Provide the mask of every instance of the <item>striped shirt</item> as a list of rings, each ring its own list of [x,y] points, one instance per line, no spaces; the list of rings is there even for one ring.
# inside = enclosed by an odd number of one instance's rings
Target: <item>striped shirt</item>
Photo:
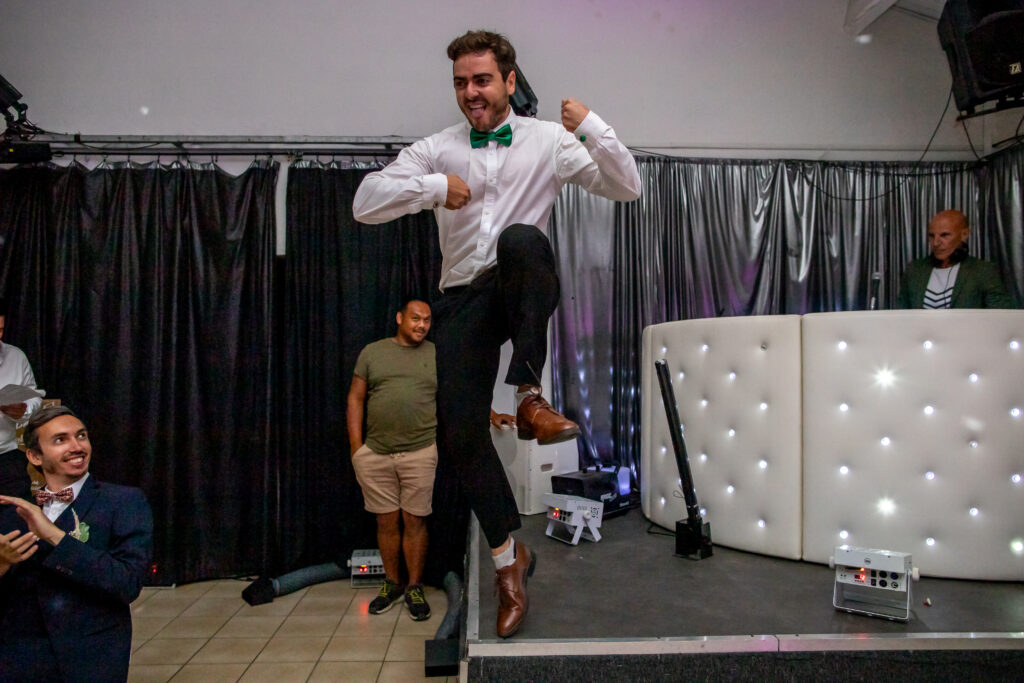
[[[949,309],[951,305],[953,291],[960,265],[959,263],[947,268],[933,268],[930,277],[925,293],[923,303],[923,309]]]

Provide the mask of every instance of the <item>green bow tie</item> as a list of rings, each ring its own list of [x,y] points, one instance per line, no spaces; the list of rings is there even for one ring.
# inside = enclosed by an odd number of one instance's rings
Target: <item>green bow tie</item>
[[[471,129],[470,134],[471,147],[475,149],[486,146],[492,139],[499,144],[510,147],[512,139],[512,130],[509,124],[506,124],[497,130],[486,133],[477,131],[476,129]]]

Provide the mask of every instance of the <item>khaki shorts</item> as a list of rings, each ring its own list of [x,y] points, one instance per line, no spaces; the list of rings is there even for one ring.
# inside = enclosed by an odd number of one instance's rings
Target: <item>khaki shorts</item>
[[[432,513],[432,496],[437,457],[436,444],[414,451],[381,455],[375,453],[365,444],[352,455],[353,466],[364,496],[366,510],[375,514],[385,514],[401,509],[413,515],[424,517]]]

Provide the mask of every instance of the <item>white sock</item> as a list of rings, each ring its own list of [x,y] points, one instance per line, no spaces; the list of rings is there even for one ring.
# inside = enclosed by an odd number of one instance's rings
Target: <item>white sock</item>
[[[513,564],[515,560],[515,543],[514,538],[510,537],[510,543],[508,548],[497,555],[492,555],[496,570]]]
[[[541,393],[540,388],[536,389],[533,389],[521,392],[515,392],[515,399],[517,408],[525,398],[532,395]]]

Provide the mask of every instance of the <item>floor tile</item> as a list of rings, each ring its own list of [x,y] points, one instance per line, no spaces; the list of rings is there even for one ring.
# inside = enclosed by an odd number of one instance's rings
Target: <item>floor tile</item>
[[[433,678],[427,679],[424,674],[424,662],[404,662],[384,662],[377,679],[377,683],[393,683],[434,682],[439,679]]]
[[[303,637],[274,637],[267,644],[255,661],[259,662],[317,662],[329,641],[329,636],[305,636]]]
[[[170,621],[154,638],[180,638],[184,637],[209,638],[219,631],[229,618],[228,616],[179,616]]]
[[[287,616],[275,635],[280,636],[332,636],[341,620],[341,614],[334,616]]]
[[[197,598],[208,594],[211,589],[220,582],[215,580],[213,581],[201,581],[178,585],[168,589],[165,588],[160,590],[173,590],[175,594],[182,596],[192,596]]]
[[[247,664],[255,660],[258,655],[269,640],[269,638],[223,638],[217,637],[209,640],[192,658],[188,663],[243,663]]]
[[[416,635],[431,638],[435,635],[443,620],[444,614],[431,602],[431,616],[427,620],[415,621],[411,619],[407,610],[403,607],[402,611],[396,622],[394,633],[396,635]]]
[[[295,682],[299,683],[307,680],[315,665],[313,662],[290,663],[257,663],[252,664],[240,680],[244,683],[290,683]]]
[[[385,662],[396,661],[416,661],[423,662],[425,655],[425,639],[421,636],[396,636],[392,636],[385,658]]]
[[[354,592],[353,597],[346,611],[346,615],[369,615],[369,603],[377,596],[378,589],[373,589],[365,588]],[[392,608],[392,611],[401,605],[399,604]]]
[[[127,682],[130,683],[165,683],[170,680],[180,669],[180,665],[172,665],[160,664],[156,665],[148,664],[137,664],[133,661],[130,667]]]
[[[148,641],[132,654],[131,664],[184,664],[206,643],[205,639],[199,638],[171,638],[167,639],[152,639]]]
[[[347,599],[359,591],[359,589],[352,588],[350,580],[346,579],[317,584],[309,587],[306,594],[307,596],[318,597],[343,597]]]
[[[189,596],[179,596],[171,592],[162,592],[149,598],[137,606],[132,606],[132,614],[137,616],[158,617],[174,617],[179,615],[194,603],[196,598]]]
[[[393,609],[391,612],[380,615],[347,615],[342,618],[334,635],[366,636],[381,635],[390,635],[395,627],[398,613]]]
[[[132,620],[132,633],[133,639],[147,640],[155,635],[172,621],[175,617],[150,617],[133,615]]]
[[[203,596],[182,612],[181,616],[193,617],[208,616],[224,616],[229,617],[234,615],[247,605],[241,597],[219,597]]]
[[[223,638],[238,637],[267,637],[272,636],[284,620],[284,616],[246,616],[236,615],[229,620],[216,635]]]
[[[299,591],[282,597],[275,598],[272,602],[254,606],[244,605],[241,613],[246,615],[257,616],[280,615],[287,615],[291,612],[304,596],[303,592]]]
[[[381,667],[380,661],[372,662],[328,662],[322,661],[316,665],[312,674],[309,678],[309,683],[332,683],[343,680],[347,683],[375,683]]]
[[[208,591],[204,593],[204,597],[241,597],[241,592],[252,582],[241,580],[215,580],[217,581],[205,582],[211,584]]]
[[[246,671],[248,664],[244,663],[202,664],[187,664],[171,679],[173,683],[235,683]]]
[[[379,662],[383,661],[389,645],[390,637],[386,635],[368,637],[336,636],[331,639],[321,656],[321,661],[374,661]]]
[[[346,612],[351,601],[351,595],[346,597],[340,596],[328,596],[322,597],[310,595],[305,595],[289,616],[336,616],[340,619]]]

